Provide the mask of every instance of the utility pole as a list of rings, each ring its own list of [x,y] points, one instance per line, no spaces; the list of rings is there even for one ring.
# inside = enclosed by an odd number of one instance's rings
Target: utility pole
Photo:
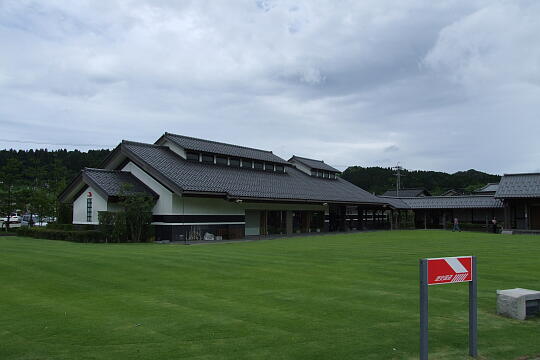
[[[398,163],[395,167],[391,168],[397,172],[393,175],[395,175],[397,179],[396,184],[396,197],[399,197],[399,191],[401,187],[401,177],[405,175],[403,175],[401,174],[401,170],[404,170],[402,166],[399,165],[399,161]]]

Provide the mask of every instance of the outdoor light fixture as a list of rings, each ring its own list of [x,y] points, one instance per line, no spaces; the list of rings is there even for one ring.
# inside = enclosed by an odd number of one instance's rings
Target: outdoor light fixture
[[[328,203],[324,202],[326,203],[321,204],[324,206],[328,206]]]
[[[236,201],[235,199],[236,203],[241,203],[244,201],[241,199],[236,199]]]

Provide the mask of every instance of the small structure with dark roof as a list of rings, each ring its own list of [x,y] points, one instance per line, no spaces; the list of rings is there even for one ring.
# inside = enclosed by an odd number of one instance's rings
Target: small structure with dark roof
[[[504,203],[504,227],[507,232],[536,232],[540,231],[540,173],[521,173],[517,174],[504,174],[495,193],[495,197]]]
[[[493,195],[495,194],[499,186],[499,183],[488,183],[488,184],[474,191],[474,194]]]
[[[406,189],[399,189],[399,191],[396,189],[388,190],[380,196],[404,197],[420,197],[431,196],[430,192],[423,188],[410,188]]]
[[[399,213],[404,212],[414,212],[414,226],[417,228],[446,228],[448,222],[455,218],[462,223],[475,224],[489,229],[489,222],[494,217],[502,217],[503,211],[503,202],[490,195],[462,195],[460,196],[437,196],[415,197],[380,197],[387,201],[393,209]]]

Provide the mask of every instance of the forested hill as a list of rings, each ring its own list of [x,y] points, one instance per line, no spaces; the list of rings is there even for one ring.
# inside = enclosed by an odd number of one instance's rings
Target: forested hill
[[[5,185],[11,184],[14,188],[27,186],[38,187],[44,187],[56,192],[60,191],[83,167],[97,167],[110,152],[108,149],[98,150],[90,150],[87,152],[82,152],[78,150],[58,150],[50,151],[46,149],[32,150],[0,150],[0,180]]]
[[[0,150],[0,181],[5,185],[0,185],[0,193],[8,183],[16,187],[37,187],[46,188],[57,194],[83,167],[97,167],[111,151],[106,149],[83,152],[76,150],[57,150],[51,151],[44,149],[38,150]],[[471,191],[491,182],[498,182],[501,177],[472,170],[451,174],[431,171],[411,171],[403,170],[402,188],[413,188],[422,187],[437,195],[448,189],[465,189]],[[370,167],[361,167],[355,166],[347,168],[342,174],[343,178],[372,193],[381,194],[386,190],[395,188],[396,177],[392,168]]]
[[[402,170],[401,188],[424,188],[432,193],[432,195],[439,195],[445,191],[451,189],[461,189],[470,192],[487,184],[500,181],[500,176],[485,173],[471,169],[467,171],[462,171],[451,174],[441,172],[417,170],[413,171]],[[395,171],[390,168],[374,167],[364,167],[355,166],[347,168],[343,173],[341,177],[372,193],[381,194],[390,189],[395,189],[396,185],[396,180]]]

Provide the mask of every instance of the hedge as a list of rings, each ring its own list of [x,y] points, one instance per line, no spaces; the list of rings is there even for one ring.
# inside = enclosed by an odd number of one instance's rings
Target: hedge
[[[31,237],[45,239],[59,240],[83,243],[96,243],[105,242],[105,237],[102,232],[95,230],[84,230],[80,231],[74,230],[68,230],[52,229],[47,227],[43,228],[37,227],[21,227],[17,229],[17,235],[20,236]]]
[[[66,224],[52,223],[48,223],[46,226],[47,229],[57,230],[72,231],[94,230],[97,230],[97,225],[75,224]]]

